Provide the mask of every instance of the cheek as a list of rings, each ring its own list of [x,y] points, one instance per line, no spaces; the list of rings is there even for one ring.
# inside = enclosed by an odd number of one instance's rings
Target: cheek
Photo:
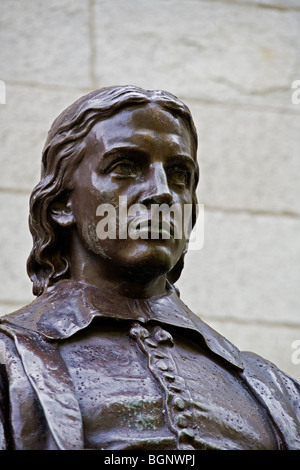
[[[96,209],[95,211],[90,207],[86,207],[85,211],[81,213],[79,217],[77,215],[77,230],[79,235],[89,246],[93,246],[97,241],[96,228],[97,224]]]
[[[85,212],[77,224],[77,233],[82,243],[88,250],[98,254],[104,255],[105,241],[98,238],[97,232],[97,228],[99,221],[102,217],[97,216],[96,211],[97,208],[93,208],[89,207]]]
[[[98,201],[98,204],[103,203],[110,203],[114,205],[118,202],[118,195],[124,191],[123,186],[126,186],[124,182],[120,181],[116,182],[108,175],[100,175],[95,172],[93,172],[91,176],[91,180],[89,185],[87,189],[90,193],[90,197]]]
[[[97,210],[99,206],[109,204],[116,208],[118,205],[119,198],[117,189],[112,190],[109,188],[105,188],[105,184],[100,185],[102,189],[96,187],[92,184],[83,186],[83,185],[78,187],[72,198],[72,208],[75,219],[78,225],[83,226],[96,223],[99,218],[97,215]]]

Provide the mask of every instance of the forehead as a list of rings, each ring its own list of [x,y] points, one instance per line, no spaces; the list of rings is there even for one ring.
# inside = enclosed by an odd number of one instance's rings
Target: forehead
[[[175,116],[169,111],[156,104],[145,104],[147,105],[133,106],[121,110],[114,115],[104,120],[97,122],[86,137],[85,142],[102,148],[107,151],[119,145],[132,145],[140,147],[151,145],[153,147],[169,147],[170,151],[187,153],[195,158],[193,137],[188,124],[181,116]]]

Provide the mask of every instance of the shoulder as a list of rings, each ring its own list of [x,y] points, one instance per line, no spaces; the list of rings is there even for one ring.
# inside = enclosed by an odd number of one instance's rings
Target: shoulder
[[[257,399],[264,405],[277,428],[278,432],[288,449],[300,449],[300,383],[281,370],[271,362],[254,353],[246,352],[241,352],[241,358],[243,363],[244,369],[241,376]]]
[[[15,311],[0,317],[0,331],[4,334],[8,334],[14,330],[27,330],[27,332],[34,332],[39,331],[38,325],[45,316],[47,317],[52,314],[58,312],[58,307],[64,305],[65,296],[61,289],[57,288],[52,288],[45,292],[35,299],[29,304]]]
[[[283,371],[278,368],[275,364],[268,360],[255,353],[251,352],[244,352],[240,352],[245,374],[254,378],[260,383],[264,383],[278,387],[282,390],[287,386],[293,385],[292,389],[296,391],[299,400],[300,384],[297,380],[293,378]]]

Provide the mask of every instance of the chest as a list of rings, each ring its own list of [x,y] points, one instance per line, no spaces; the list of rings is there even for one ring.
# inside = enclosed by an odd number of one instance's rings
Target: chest
[[[64,343],[61,347],[61,353],[72,378],[83,419],[86,447],[106,449],[200,449],[204,448],[217,449],[277,449],[277,442],[266,414],[236,374],[226,368],[195,342],[193,338],[184,336],[175,331],[167,331],[156,326],[146,328],[139,326],[118,325],[118,328],[109,324],[96,325],[91,329]]]

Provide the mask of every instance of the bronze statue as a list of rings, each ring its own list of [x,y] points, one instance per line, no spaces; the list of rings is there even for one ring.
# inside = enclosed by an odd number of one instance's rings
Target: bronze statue
[[[190,112],[182,102],[169,93],[126,86],[100,89],[79,99],[57,118],[49,132],[43,154],[41,179],[31,195],[29,224],[33,239],[33,248],[28,260],[28,272],[37,298],[29,305],[0,319],[0,350],[2,354],[0,389],[0,449],[107,449],[172,449],[300,449],[300,384],[256,354],[242,352],[194,315],[182,301],[174,285],[180,275],[189,239],[189,231],[175,237],[175,218],[169,220],[170,237],[164,237],[165,229],[161,217],[154,228],[154,238],[148,237],[151,223],[150,208],[154,205],[192,206],[191,221],[195,224],[197,209],[196,189],[199,171],[197,161],[197,135]],[[127,201],[127,208],[136,205],[146,208],[146,213],[127,216],[125,228],[135,222],[137,237],[121,236],[120,214],[105,221],[107,226],[116,230],[116,237],[99,236],[99,225],[105,218],[99,207],[121,209],[120,197]]]

